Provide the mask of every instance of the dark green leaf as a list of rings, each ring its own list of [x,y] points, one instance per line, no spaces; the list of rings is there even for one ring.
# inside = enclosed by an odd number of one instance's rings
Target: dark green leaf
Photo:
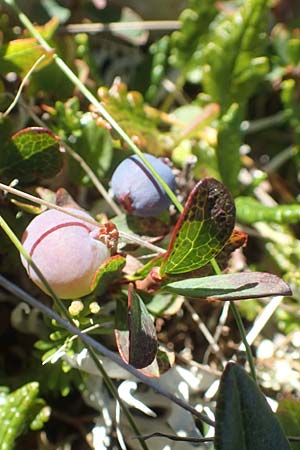
[[[222,183],[212,178],[206,178],[198,183],[190,194],[186,203],[184,210],[180,216],[173,233],[169,247],[164,257],[161,267],[161,274],[178,274],[192,271],[205,265],[221,251],[233,230],[235,219],[235,208],[233,200],[230,194]]]
[[[129,337],[130,344],[129,347],[129,363],[138,368],[144,368],[151,364],[156,355],[157,349],[157,343],[156,332],[153,320],[139,295],[135,292],[133,285],[131,284],[128,289],[128,315]]]
[[[168,284],[164,286],[165,290],[189,297],[194,298],[200,298],[224,300],[234,300],[265,297],[276,295],[292,295],[289,285],[275,275],[261,272],[243,272],[245,273],[226,274],[200,278],[194,278],[177,281]]]
[[[45,178],[49,178],[55,175],[61,170],[63,162],[63,155],[59,149],[59,138],[52,133],[49,129],[37,127],[32,127],[21,130],[12,137],[11,140],[3,149],[0,155],[0,173],[9,178],[18,178],[24,182],[32,182],[38,179]]]
[[[215,445],[215,450],[290,450],[290,446],[283,432],[275,415],[272,411],[265,398],[257,386],[254,382],[241,367],[233,363],[229,363],[223,373],[220,384],[218,396],[216,412]]]
[[[147,367],[154,361],[157,351],[157,340],[155,327],[153,321],[142,300],[135,290],[133,285],[129,285],[128,292],[128,316],[126,317],[123,304],[118,301],[117,308],[116,328],[115,333],[119,352],[124,360],[139,369]]]

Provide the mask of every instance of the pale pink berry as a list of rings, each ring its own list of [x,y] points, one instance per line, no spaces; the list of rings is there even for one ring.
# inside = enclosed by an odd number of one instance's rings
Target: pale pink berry
[[[106,245],[98,239],[98,227],[59,211],[55,210],[48,210],[35,217],[30,223],[23,234],[22,242],[24,247],[58,296],[63,299],[76,299],[91,293],[91,284],[96,271],[110,255],[110,251]],[[38,276],[21,254],[22,262],[31,280],[44,291],[48,293],[45,287]],[[90,215],[83,211],[72,208],[65,208],[83,217],[91,219]]]

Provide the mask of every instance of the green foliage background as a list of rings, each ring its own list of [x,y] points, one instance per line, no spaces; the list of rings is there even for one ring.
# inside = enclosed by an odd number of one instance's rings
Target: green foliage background
[[[294,296],[287,301],[287,306],[279,308],[270,322],[271,338],[281,332],[289,342],[299,327],[300,250],[299,231],[300,212],[299,189],[300,111],[299,107],[300,13],[297,2],[257,0],[222,2],[189,0],[182,7],[175,30],[169,31],[163,26],[160,32],[113,30],[98,33],[90,32],[87,23],[142,21],[144,12],[130,2],[74,2],[72,9],[66,1],[18,2],[19,7],[36,23],[41,34],[90,90],[140,149],[156,156],[168,158],[177,176],[179,199],[183,204],[198,180],[208,176],[223,182],[235,199],[238,227],[249,234],[248,245],[243,254],[242,268],[275,273],[290,283]],[[4,113],[15,97],[22,81],[39,57],[45,53],[41,45],[21,29],[16,14],[3,0],[0,4],[0,172],[1,182],[54,201],[54,191],[63,186],[83,208],[96,215],[100,213],[115,221],[123,232],[132,233],[142,238],[164,236],[176,223],[176,212],[163,215],[151,223],[141,220],[138,224],[124,215],[114,219],[115,212],[95,188],[89,172],[74,157],[74,153],[91,168],[106,190],[110,189],[110,177],[117,164],[132,152],[127,145],[57,66],[50,51],[27,80],[16,105],[8,115]],[[62,348],[70,358],[83,349],[79,342],[73,342],[65,331],[53,323],[22,316],[15,325],[10,319],[17,309],[16,299],[1,290],[1,305],[8,319],[1,332],[3,340],[9,342],[7,348],[1,347],[0,384],[13,391],[6,394],[2,414],[10,396],[14,399],[29,389],[28,406],[22,410],[23,425],[16,430],[9,444],[11,449],[18,435],[36,420],[41,428],[47,417],[41,416],[45,403],[37,397],[39,389],[50,405],[84,391],[84,376],[73,370],[65,360],[41,370],[40,359],[45,361]],[[106,282],[84,304],[78,313],[74,304],[69,306],[83,328],[97,323],[97,338],[103,340],[113,332],[114,320],[103,306],[119,297],[121,306],[125,297],[113,283],[120,278],[125,261],[120,257],[97,276]],[[173,329],[180,326],[182,314],[174,305],[177,299],[166,291],[149,297],[146,293],[142,299],[154,315],[162,316],[166,324],[159,338],[167,345],[172,343]],[[0,199],[0,212],[20,239],[27,223],[41,209],[4,193]],[[0,237],[1,274],[16,282],[36,296],[42,296],[30,283],[21,268],[16,250],[1,232]],[[286,397],[279,406],[279,418],[284,429],[294,434],[299,420],[299,400],[289,386],[269,387],[273,398]],[[256,301],[241,303],[242,314],[249,327],[265,305]],[[198,345],[196,334],[185,328],[193,348],[191,357],[201,364],[205,346],[201,340],[198,351],[194,350]],[[218,320],[213,306],[197,307],[212,331]],[[141,280],[153,266],[151,262],[132,273],[132,279]],[[222,341],[227,360],[235,353],[229,338]],[[238,384],[249,386],[243,374],[232,369]],[[262,363],[258,368],[258,377],[263,387],[264,373],[270,368]],[[26,340],[17,362],[9,363],[14,350],[22,348],[24,335]],[[156,0],[151,0],[153,19],[161,20]],[[86,28],[73,32],[68,25],[84,23]],[[184,339],[173,346],[178,353],[185,345]],[[247,449],[260,449],[250,438]],[[138,259],[143,252],[134,248],[132,254]],[[230,317],[228,327],[235,333],[235,326]],[[224,450],[228,447],[221,441],[215,447]],[[2,424],[0,436],[8,431]],[[211,365],[218,365],[219,361],[212,358]],[[231,407],[237,411],[239,400]]]

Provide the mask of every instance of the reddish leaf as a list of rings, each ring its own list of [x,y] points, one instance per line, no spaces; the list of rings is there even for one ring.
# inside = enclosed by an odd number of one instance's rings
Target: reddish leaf
[[[118,349],[121,356],[124,360],[139,369],[147,367],[154,361],[157,351],[157,343],[155,326],[152,319],[139,295],[134,291],[134,286],[130,284],[128,290],[128,310],[127,321],[121,302],[118,303],[115,334],[117,342]]]

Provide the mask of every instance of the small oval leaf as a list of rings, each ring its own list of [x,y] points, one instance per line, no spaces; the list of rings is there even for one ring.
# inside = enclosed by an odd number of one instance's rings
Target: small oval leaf
[[[222,183],[212,178],[205,178],[198,183],[192,191],[189,196],[184,209],[176,225],[167,251],[164,257],[160,270],[161,274],[177,274],[189,272],[205,265],[220,252],[229,238],[233,230],[235,221],[235,209],[234,202],[231,195]]]
[[[15,134],[4,148],[0,156],[0,173],[8,177],[18,178],[22,181],[31,182],[41,178],[49,178],[56,175],[61,169],[63,164],[63,155],[59,150],[59,138],[53,132],[46,128],[38,127],[32,127],[23,129]]]

